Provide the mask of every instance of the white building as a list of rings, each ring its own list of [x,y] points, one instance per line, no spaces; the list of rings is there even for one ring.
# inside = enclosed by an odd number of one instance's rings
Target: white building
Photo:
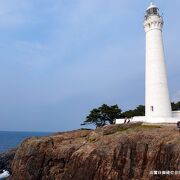
[[[167,75],[163,45],[162,30],[164,22],[162,17],[159,13],[158,7],[151,3],[147,9],[145,15],[144,24],[144,28],[146,35],[146,48],[145,83],[145,116],[137,117],[133,117],[133,121],[141,121],[149,123],[177,123],[180,119],[180,111],[172,112],[167,79]],[[121,123],[123,119],[117,119],[115,123]]]

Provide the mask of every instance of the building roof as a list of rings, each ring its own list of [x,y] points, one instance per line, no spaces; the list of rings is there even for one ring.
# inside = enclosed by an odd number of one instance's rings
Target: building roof
[[[152,8],[159,8],[151,2],[149,6],[146,10],[148,10]]]

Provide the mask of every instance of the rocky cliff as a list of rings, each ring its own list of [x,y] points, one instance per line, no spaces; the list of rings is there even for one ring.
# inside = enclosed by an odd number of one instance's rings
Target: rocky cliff
[[[11,174],[11,165],[15,155],[16,149],[13,149],[9,151],[4,153],[0,154],[0,175],[3,171],[4,170],[8,170]]]
[[[176,127],[145,125],[138,124],[112,125],[94,130],[78,130],[69,132],[59,133],[46,137],[33,137],[25,140],[20,146],[16,152],[15,156],[11,165],[12,169],[12,175],[10,179],[17,180],[100,180],[110,180],[153,179],[180,179],[180,134],[176,128]]]

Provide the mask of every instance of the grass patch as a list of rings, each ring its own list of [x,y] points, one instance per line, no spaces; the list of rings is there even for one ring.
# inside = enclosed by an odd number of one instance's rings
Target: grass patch
[[[119,127],[115,129],[109,130],[105,130],[103,133],[103,135],[110,135],[115,133],[118,132],[126,131],[126,130],[130,128],[125,127],[121,126],[123,127]]]
[[[86,128],[81,128],[78,130],[92,130],[94,129]]]
[[[109,128],[104,130],[103,133],[103,135],[111,135],[117,132],[122,132],[128,130],[134,131],[142,129],[151,129],[156,128],[160,128],[162,127],[158,125],[154,125],[148,124],[149,125],[144,125],[141,123],[135,123],[133,124],[126,124],[118,125],[113,127],[109,127]]]
[[[142,125],[138,127],[148,129],[155,128],[161,128],[161,126],[157,125]]]

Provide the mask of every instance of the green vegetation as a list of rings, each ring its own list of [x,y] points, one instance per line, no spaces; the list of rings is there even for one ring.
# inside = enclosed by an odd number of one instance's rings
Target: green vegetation
[[[130,110],[123,112],[122,111],[117,105],[108,106],[107,104],[103,104],[103,105],[97,108],[95,108],[91,110],[89,115],[87,116],[85,120],[81,125],[87,125],[92,124],[96,126],[97,127],[101,127],[108,124],[112,124],[116,121],[114,120],[120,118],[126,118],[124,117],[130,118],[136,116],[144,116],[145,114],[145,107],[144,105],[140,105],[135,108],[136,109]],[[180,101],[175,103],[173,102],[171,103],[172,109],[173,110],[180,110]],[[148,127],[147,125],[143,127],[146,128],[150,128],[148,124]]]
[[[115,133],[118,132],[127,131],[125,130],[129,129],[129,127],[121,126],[118,127],[113,129],[107,130],[106,129],[103,133],[103,135],[110,135]]]
[[[117,132],[122,132],[128,130],[132,130],[136,131],[144,129],[148,129],[161,128],[161,126],[157,125],[144,125],[141,123],[135,123],[131,124],[125,124],[117,125],[113,127],[106,130],[106,129],[104,130],[103,135],[109,135],[113,134]]]
[[[145,106],[144,105],[140,105],[133,110],[129,110],[122,113],[122,117],[125,117],[130,118],[136,116],[144,116],[145,114]]]
[[[80,128],[80,130],[92,130],[94,129],[86,128]]]
[[[180,101],[175,103],[173,102],[172,101],[171,106],[173,111],[180,110]]]
[[[142,105],[140,105],[133,110],[126,111],[122,113],[122,110],[116,105],[108,106],[107,104],[103,104],[103,105],[97,108],[95,108],[91,110],[89,115],[85,118],[87,119],[80,125],[87,125],[92,124],[96,126],[97,127],[101,127],[108,124],[114,124],[115,120],[115,119],[122,118],[126,118],[124,117],[130,118],[134,116],[144,116],[145,112],[145,107]]]
[[[157,125],[142,125],[139,127],[147,129],[154,128],[161,128],[161,126]]]
[[[121,118],[122,114],[120,113],[122,112],[117,105],[109,106],[105,104],[103,104],[103,105],[90,111],[90,113],[86,118],[86,120],[80,125],[85,125],[92,124],[96,126],[97,127],[101,127],[107,124],[113,124],[115,119],[120,118]]]

